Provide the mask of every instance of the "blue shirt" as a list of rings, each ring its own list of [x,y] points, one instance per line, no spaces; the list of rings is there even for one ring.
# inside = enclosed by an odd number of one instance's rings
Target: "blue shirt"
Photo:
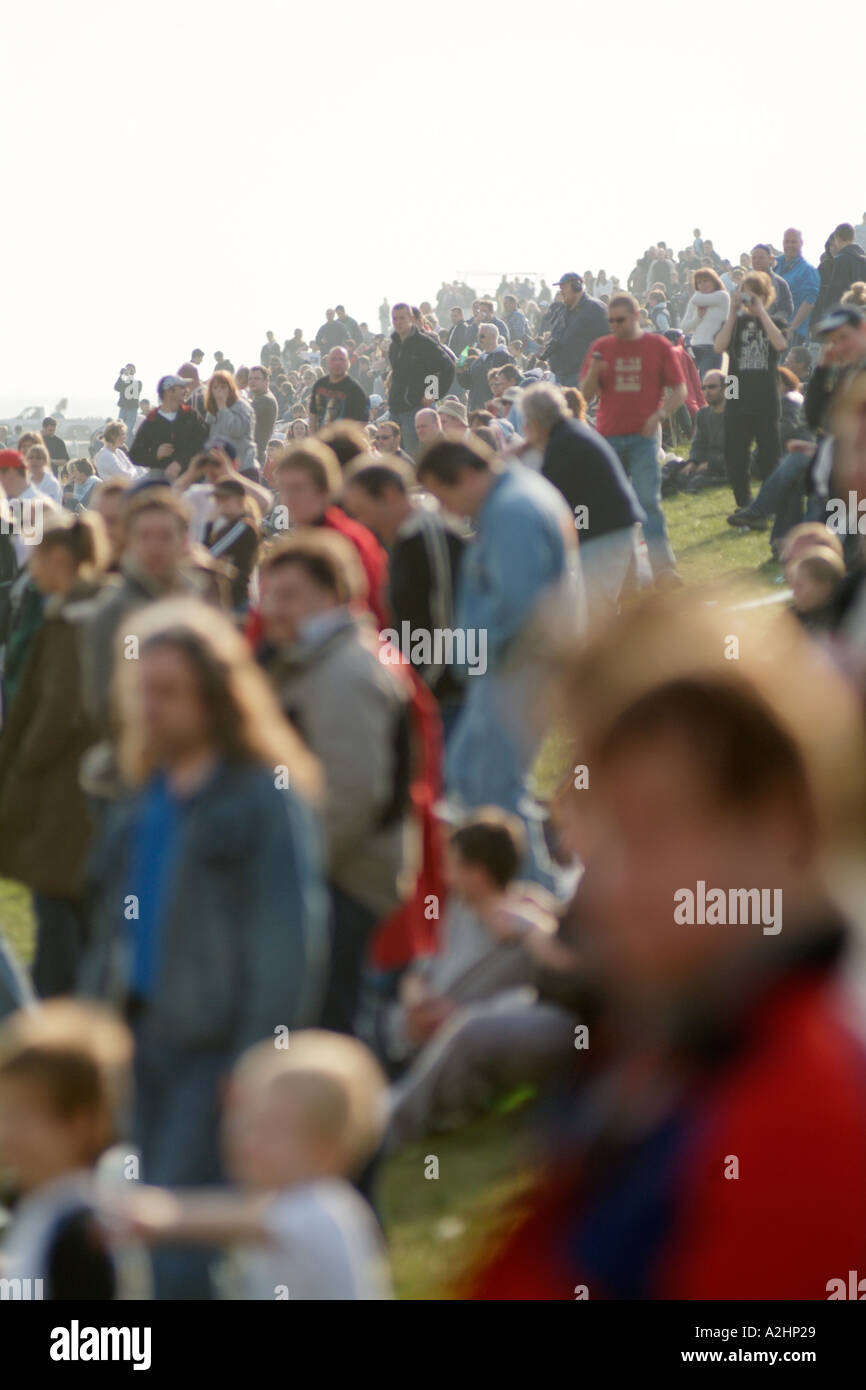
[[[788,283],[794,304],[794,316],[804,301],[814,305],[818,295],[820,279],[817,269],[806,262],[801,255],[788,262],[784,257],[780,257],[775,267],[776,273]],[[805,341],[808,337],[810,314],[794,333],[796,339]]]
[[[129,990],[145,999],[153,992],[157,978],[161,940],[177,862],[185,803],[171,793],[164,775],[159,774],[150,783],[142,797],[136,829],[132,840],[130,860],[130,891],[137,901],[137,917],[129,921],[132,939],[132,964]]]

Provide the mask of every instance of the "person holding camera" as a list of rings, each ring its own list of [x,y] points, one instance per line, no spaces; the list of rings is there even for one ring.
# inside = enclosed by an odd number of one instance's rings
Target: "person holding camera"
[[[779,426],[780,402],[777,380],[779,357],[787,345],[785,334],[768,313],[775,297],[773,284],[766,272],[752,272],[744,277],[740,290],[733,293],[727,318],[715,337],[713,345],[716,352],[729,354],[728,381],[731,387],[726,393],[725,438],[725,460],[727,473],[738,508],[747,507],[751,499],[749,472],[751,446],[756,444],[758,472],[762,480],[767,478],[779,462],[782,452]]]
[[[135,367],[133,363],[129,363],[121,369],[113,388],[118,394],[118,418],[126,424],[128,437],[132,438],[134,431],[138,413],[138,405],[142,390],[142,381],[135,377]]]

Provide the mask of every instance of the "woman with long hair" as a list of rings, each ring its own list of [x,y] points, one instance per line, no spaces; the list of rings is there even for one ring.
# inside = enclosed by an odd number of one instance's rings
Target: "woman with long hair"
[[[111,811],[92,858],[94,940],[82,972],[85,991],[116,1004],[132,1027],[136,1040],[134,1132],[147,1181],[168,1186],[196,1186],[221,1181],[218,1115],[220,1090],[239,1051],[267,1037],[273,1042],[315,1017],[327,955],[326,910],[317,819],[318,766],[284,719],[263,673],[231,621],[194,600],[169,598],[144,610],[128,624],[114,672],[119,764],[132,796]],[[207,1253],[166,1251],[155,1263],[156,1291],[160,1298],[209,1297]]]
[[[228,440],[236,449],[237,467],[241,472],[255,468],[256,460],[254,436],[254,413],[248,402],[241,397],[234,376],[229,371],[219,370],[210,378],[205,398],[206,423],[209,431],[204,450],[210,450],[217,439]]]
[[[718,369],[721,365],[721,354],[716,351],[714,345],[715,337],[724,323],[730,307],[730,297],[717,273],[709,268],[698,268],[692,275],[693,292],[687,306],[681,325],[684,334],[691,334],[691,350],[701,379],[707,370]]]
[[[729,354],[729,378],[737,388],[726,397],[725,422],[725,458],[728,475],[738,508],[747,507],[751,499],[749,476],[750,453],[753,442],[757,447],[757,468],[762,480],[766,479],[778,463],[781,455],[780,410],[777,370],[780,355],[787,346],[784,332],[770,317],[769,311],[775,298],[774,286],[765,272],[751,272],[743,278],[741,290],[732,294],[728,316],[714,339],[715,352]]]
[[[108,544],[101,518],[89,512],[73,519],[67,514],[50,519],[41,542],[30,552],[29,569],[33,584],[43,597],[43,616],[25,663],[18,692],[0,741],[0,875],[21,881],[32,890],[37,926],[36,956],[33,971],[35,987],[42,997],[72,992],[85,937],[85,916],[82,902],[83,868],[93,828],[78,778],[79,762],[97,737],[84,708],[79,651],[79,627],[100,587],[108,559]]]

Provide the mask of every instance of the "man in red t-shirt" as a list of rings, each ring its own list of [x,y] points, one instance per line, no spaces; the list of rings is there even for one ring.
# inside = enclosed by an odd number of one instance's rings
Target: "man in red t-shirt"
[[[639,305],[632,295],[621,292],[612,297],[607,311],[612,334],[599,338],[590,347],[581,388],[588,402],[599,396],[597,427],[616,451],[633,484],[646,515],[643,527],[655,579],[676,580],[676,561],[669,541],[661,500],[658,429],[663,419],[674,414],[686,400],[687,389],[681,368],[672,347],[662,334],[644,332],[639,326]]]

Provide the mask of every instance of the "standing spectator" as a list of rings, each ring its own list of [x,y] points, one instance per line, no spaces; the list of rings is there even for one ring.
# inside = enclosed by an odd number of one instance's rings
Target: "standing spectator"
[[[538,730],[528,713],[545,677],[538,665],[520,660],[520,647],[542,604],[562,602],[562,619],[574,621],[577,610],[574,522],[560,493],[549,482],[520,465],[506,466],[493,451],[474,439],[463,442],[441,441],[425,452],[418,466],[419,481],[452,515],[472,518],[477,536],[463,557],[457,607],[457,628],[470,639],[484,647],[483,660],[468,666],[465,703],[447,748],[446,789],[466,808],[492,804],[522,816],[527,826],[528,852],[527,874],[552,883],[549,859],[527,782],[537,746]]]
[[[508,333],[509,342],[517,339],[525,343],[528,336],[528,328],[525,315],[519,307],[517,298],[512,294],[506,294],[503,302],[504,310],[504,320]]]
[[[424,659],[424,653],[413,652],[412,634],[454,629],[455,597],[466,538],[449,518],[412,500],[409,490],[412,482],[398,466],[383,462],[356,465],[347,476],[345,502],[351,513],[374,533],[389,553],[389,603],[404,656],[411,662],[439,701],[446,737],[452,727],[463,696],[457,675],[448,664]],[[407,648],[403,646],[403,622],[411,636]]]
[[[738,387],[726,404],[725,451],[728,476],[738,507],[747,507],[751,498],[749,475],[751,445],[756,443],[758,473],[765,480],[778,463],[781,453],[779,427],[780,405],[777,377],[779,356],[786,348],[786,336],[770,317],[769,310],[774,300],[773,284],[766,272],[752,272],[744,278],[742,290],[733,294],[729,314],[715,341],[716,351],[729,353],[729,373]]]
[[[568,273],[558,282],[563,300],[553,307],[550,339],[540,357],[548,363],[560,386],[577,386],[589,346],[607,328],[607,317],[604,306],[585,292],[582,277],[575,273]]]
[[[783,321],[787,329],[794,315],[794,305],[791,290],[787,282],[775,269],[775,256],[772,248],[764,243],[753,246],[751,253],[752,270],[768,275],[774,292],[773,304],[775,317]]]
[[[571,417],[566,399],[559,388],[541,382],[522,393],[521,404],[524,417],[524,435],[529,445],[543,452],[542,474],[562,493],[571,510],[578,534],[581,569],[585,585],[590,621],[605,621],[617,615],[621,590],[632,567],[636,564],[636,525],[646,517],[616,452],[602,436],[578,419]]]
[[[708,370],[719,369],[722,357],[715,350],[714,343],[715,337],[727,317],[730,304],[730,297],[717,273],[709,267],[702,267],[692,273],[693,293],[688,303],[681,325],[684,334],[691,334],[691,349],[700,377]]]
[[[793,344],[804,344],[809,338],[810,315],[818,296],[820,281],[818,270],[807,262],[802,254],[803,239],[800,231],[790,227],[783,233],[783,256],[777,261],[776,270],[778,275],[786,281],[791,291],[794,309],[788,332],[789,341]]]
[[[336,346],[327,355],[327,375],[316,380],[310,396],[309,409],[309,426],[312,433],[342,420],[354,420],[365,424],[369,418],[369,397],[360,385],[349,374],[349,354],[343,346]]]
[[[315,342],[323,357],[335,346],[343,345],[348,341],[349,335],[344,323],[336,317],[334,308],[328,308],[326,312],[326,322],[320,326],[315,338]]]
[[[347,334],[346,341],[354,341],[356,348],[360,346],[362,339],[362,333],[361,328],[355,319],[348,315],[344,305],[338,304],[335,310],[336,318],[343,326]]]
[[[273,331],[268,330],[266,334],[266,341],[260,351],[260,365],[269,369],[273,358],[280,357],[280,350],[278,341],[275,338]]]
[[[254,434],[256,455],[260,465],[264,465],[268,444],[273,435],[278,413],[278,406],[276,398],[270,390],[270,374],[267,367],[252,367],[249,376],[249,389],[254,417]]]
[[[110,815],[95,852],[91,875],[95,936],[84,973],[85,991],[112,1001],[128,1018],[136,1039],[135,1137],[140,1147],[144,1177],[152,1183],[192,1187],[221,1180],[217,1124],[220,1087],[239,1051],[283,1029],[302,1027],[315,1013],[324,958],[324,906],[317,835],[307,799],[316,789],[316,773],[309,756],[284,721],[242,638],[228,621],[190,601],[156,604],[136,625],[140,659],[118,663],[120,763],[135,798]],[[168,1250],[155,1259],[156,1293],[161,1298],[208,1297],[207,1258]]]
[[[52,417],[46,417],[42,423],[41,432],[44,443],[48,451],[52,466],[56,470],[56,464],[68,462],[69,456],[65,442],[57,434],[57,420]]]
[[[202,448],[207,432],[204,424],[195,411],[184,403],[189,383],[176,375],[166,375],[158,384],[159,406],[149,414],[139,427],[130,448],[130,460],[140,467],[162,475],[169,480],[176,478]]]
[[[109,556],[101,518],[88,515],[72,519],[67,514],[52,521],[39,544],[30,548],[30,578],[44,598],[44,615],[27,657],[19,690],[0,740],[0,872],[25,884],[33,891],[37,930],[34,984],[41,997],[72,993],[85,937],[86,915],[82,899],[84,862],[92,834],[92,823],[78,779],[80,759],[97,735],[83,705],[78,636],[86,604],[97,592]]]
[[[234,448],[239,471],[248,472],[255,467],[256,453],[253,435],[254,414],[251,405],[240,396],[233,375],[224,371],[216,371],[209,381],[205,401],[207,436],[204,448],[210,450],[218,440],[228,441]]]
[[[393,331],[389,349],[391,376],[388,398],[390,417],[400,425],[404,448],[413,456],[419,446],[414,425],[415,413],[425,406],[431,407],[448,392],[454,379],[454,360],[446,349],[432,336],[417,330],[410,305],[400,302],[392,309]]]
[[[830,239],[830,250],[833,257],[828,286],[826,304],[828,309],[836,306],[841,300],[843,295],[855,282],[866,280],[866,252],[855,239],[854,229],[851,224],[843,223],[836,227]]]
[[[675,558],[669,540],[661,499],[658,432],[662,421],[675,414],[687,398],[687,387],[672,346],[661,333],[644,332],[639,325],[639,305],[632,295],[622,293],[612,296],[607,316],[613,333],[597,339],[591,346],[588,365],[581,389],[588,402],[599,395],[597,427],[613,446],[630,478],[645,515],[643,527],[655,581],[677,582]]]
[[[134,364],[128,363],[120,372],[113,388],[118,394],[118,418],[125,422],[130,437],[134,431],[138,410],[138,404],[142,389],[142,381],[136,378]]]
[[[409,786],[407,702],[404,689],[381,656],[382,650],[368,624],[349,608],[362,582],[356,554],[345,539],[323,533],[301,533],[283,540],[264,561],[262,580],[262,614],[265,637],[274,653],[268,667],[280,704],[323,767],[325,783],[324,823],[327,873],[332,903],[332,950],[321,1023],[339,1032],[353,1032],[362,972],[372,931],[403,897],[404,835]]]
[[[447,345],[458,359],[474,339],[474,335],[464,318],[463,308],[455,306],[450,309],[450,316],[451,326],[448,334]]]

